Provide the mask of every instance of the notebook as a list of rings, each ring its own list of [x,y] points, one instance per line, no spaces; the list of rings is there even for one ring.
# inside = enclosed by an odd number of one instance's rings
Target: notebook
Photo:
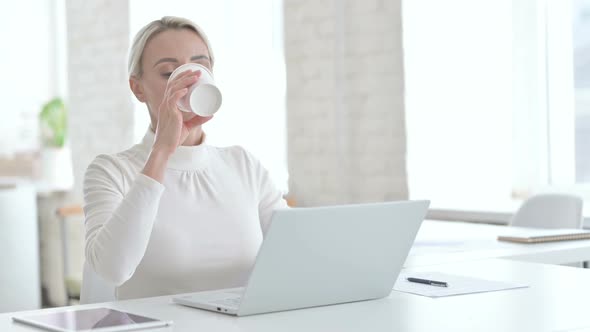
[[[579,240],[590,239],[590,231],[579,229],[531,229],[529,230],[518,230],[510,234],[497,236],[499,241],[515,242],[520,243],[540,243],[558,241]]]

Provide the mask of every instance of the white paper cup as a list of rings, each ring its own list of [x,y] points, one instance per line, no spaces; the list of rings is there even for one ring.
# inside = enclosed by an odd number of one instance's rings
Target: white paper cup
[[[209,69],[201,65],[194,63],[187,63],[176,68],[172,73],[169,79],[170,81],[179,74],[188,70],[201,71],[201,75],[196,84],[189,87],[187,94],[180,99],[177,104],[179,109],[184,112],[192,112],[200,116],[210,116],[219,110],[222,102],[222,96],[220,90],[216,87],[213,76]]]

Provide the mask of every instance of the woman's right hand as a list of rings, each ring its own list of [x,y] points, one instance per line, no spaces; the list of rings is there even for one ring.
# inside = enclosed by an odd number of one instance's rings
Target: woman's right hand
[[[190,70],[187,70],[168,82],[163,98],[158,110],[157,126],[155,132],[155,138],[153,150],[157,150],[167,155],[171,155],[182,142],[182,140],[188,135],[187,129],[183,122],[183,116],[177,105],[178,100],[183,97],[187,93],[190,86],[197,82],[201,72],[199,71],[195,72]]]

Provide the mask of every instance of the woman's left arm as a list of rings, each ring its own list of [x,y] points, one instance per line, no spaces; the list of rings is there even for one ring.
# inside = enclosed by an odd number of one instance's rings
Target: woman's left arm
[[[288,208],[287,202],[283,197],[283,193],[278,189],[272,180],[267,170],[258,162],[256,162],[257,171],[259,188],[258,189],[259,204],[258,206],[260,222],[263,235],[265,235],[270,225],[272,216],[275,209]]]

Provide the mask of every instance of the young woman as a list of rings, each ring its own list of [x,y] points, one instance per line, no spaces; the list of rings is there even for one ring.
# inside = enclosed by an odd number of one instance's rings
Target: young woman
[[[213,70],[214,56],[207,37],[197,25],[186,19],[175,17],[164,17],[145,26],[134,39],[129,58],[130,87],[136,98],[147,106],[151,120],[151,125],[141,143],[115,155],[100,155],[89,166],[85,176],[84,185],[86,236],[86,260],[95,272],[115,285],[118,299],[124,299],[244,286],[274,209],[286,207],[286,203],[257,159],[239,146],[220,148],[207,145],[201,125],[212,119],[178,111],[176,103],[199,78],[200,72],[188,71],[169,81],[170,73],[180,65],[193,61]]]

